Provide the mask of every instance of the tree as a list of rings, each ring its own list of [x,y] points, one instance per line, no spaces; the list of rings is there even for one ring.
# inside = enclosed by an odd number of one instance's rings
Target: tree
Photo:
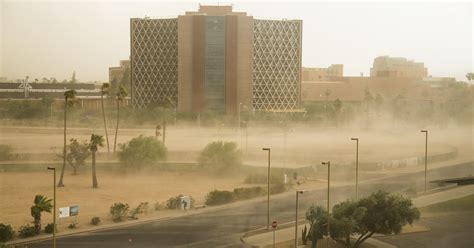
[[[121,85],[120,84],[117,94],[117,100],[116,98],[117,104],[117,116],[116,129],[114,141],[114,154],[116,151],[116,145],[118,132],[120,115],[120,102],[122,102],[124,98],[128,95],[126,89]]]
[[[92,174],[93,188],[98,188],[98,183],[96,173],[96,153],[98,149],[99,145],[101,147],[103,147],[103,140],[104,142],[103,136],[93,134],[91,135],[90,144],[90,150],[92,154]]]
[[[66,144],[67,136],[66,138],[67,128],[67,110],[69,106],[69,105],[73,105],[73,101],[76,95],[76,91],[74,90],[69,90],[64,93],[65,104],[64,105],[64,133],[63,158],[63,165],[61,170],[60,179],[58,185],[58,187],[62,187],[64,186],[63,181],[64,172],[66,164]]]
[[[351,247],[355,248],[360,247],[361,244],[375,233],[386,234],[399,234],[405,224],[411,224],[420,218],[420,213],[418,209],[414,207],[410,199],[405,198],[400,195],[386,193],[388,192],[379,191],[366,198],[363,198],[358,201],[345,201],[334,206],[331,221],[330,232],[331,238],[342,244],[346,247]],[[350,237],[354,235],[359,235],[354,244],[352,244]]]
[[[76,78],[76,74],[74,70],[73,72],[70,83],[76,83],[77,82]]]
[[[209,144],[202,150],[198,159],[199,164],[203,167],[214,170],[220,172],[227,171],[233,169],[242,165],[241,153],[237,148],[237,144],[234,142],[230,142],[216,141]]]
[[[466,76],[467,80],[471,83],[472,80],[474,80],[474,73],[470,72],[471,73],[467,73]]]
[[[77,175],[78,173],[77,172],[79,168],[85,164],[85,160],[92,154],[89,151],[89,143],[85,142],[81,143],[76,140],[77,139],[72,138],[71,140],[70,138],[70,143],[67,148],[68,148],[69,152],[67,153],[66,158],[67,162],[73,167],[73,175]]]
[[[127,168],[140,169],[146,165],[152,164],[158,161],[166,159],[166,147],[159,141],[154,137],[145,137],[141,135],[137,137],[124,144],[119,145],[120,149],[118,156],[123,166]]]
[[[107,127],[105,114],[104,105],[104,95],[108,94],[110,89],[110,84],[108,83],[103,83],[102,87],[101,88],[101,106],[103,118],[105,133],[107,145],[107,149],[108,153],[110,153],[109,142]]]
[[[380,110],[383,104],[384,100],[381,94],[377,93],[375,99],[376,111],[377,115],[380,115]]]
[[[42,195],[36,195],[34,199],[34,204],[31,208],[31,215],[34,219],[34,225],[36,234],[39,234],[41,230],[41,214],[42,212],[46,212],[51,213],[52,205],[51,203],[52,199],[49,199]]]
[[[316,248],[318,239],[324,238],[322,237],[327,234],[327,211],[322,207],[318,205],[317,206],[313,205],[306,211],[306,218],[309,222],[310,228],[306,238],[312,241],[312,248]]]

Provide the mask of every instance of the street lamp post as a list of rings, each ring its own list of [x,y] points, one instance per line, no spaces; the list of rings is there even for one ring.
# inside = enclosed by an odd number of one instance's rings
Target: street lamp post
[[[327,237],[326,241],[327,239],[326,245],[327,243],[327,247],[329,247],[330,228],[330,190],[330,161],[326,161],[328,162],[322,162],[322,165],[327,165],[328,169],[328,177],[327,182],[328,180],[327,199]]]
[[[54,173],[53,174],[54,177],[53,182],[53,248],[56,248],[56,168],[51,166],[48,166],[47,169],[49,170],[53,170]]]
[[[268,164],[267,181],[267,230],[269,230],[270,226],[270,159],[271,149],[269,148],[262,148],[262,150],[267,151],[268,151]]]
[[[356,176],[355,193],[355,198],[357,201],[358,197],[358,167],[359,163],[358,165],[359,148],[359,138],[351,138],[351,140],[355,140],[356,142]]]
[[[297,239],[298,232],[298,202],[298,198],[299,194],[303,194],[306,190],[297,190],[296,193],[296,199],[295,216],[295,238],[294,242],[295,248],[296,248],[298,244],[298,237]]]
[[[428,134],[428,130],[421,130],[422,133],[425,133],[425,165],[424,182],[424,191],[426,194],[427,186],[427,156]]]
[[[241,107],[242,103],[240,102],[238,105],[238,130],[240,133],[241,123]]]

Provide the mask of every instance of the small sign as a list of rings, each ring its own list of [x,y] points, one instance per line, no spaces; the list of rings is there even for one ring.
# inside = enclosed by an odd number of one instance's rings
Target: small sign
[[[71,206],[59,208],[59,218],[71,217],[72,216],[77,216],[79,212],[79,206],[77,205],[73,206]]]
[[[68,207],[62,207],[64,208],[59,208],[59,218],[63,218],[71,216],[70,215],[70,208]]]
[[[73,206],[70,206],[70,211],[69,209],[70,215],[71,216],[77,216],[79,212],[79,206],[77,205]]]
[[[272,223],[272,227],[273,229],[277,228],[277,221],[273,221]]]

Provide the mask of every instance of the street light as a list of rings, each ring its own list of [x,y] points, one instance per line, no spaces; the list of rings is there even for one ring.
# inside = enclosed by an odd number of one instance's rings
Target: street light
[[[268,151],[268,164],[267,181],[267,230],[269,230],[270,226],[270,159],[271,149],[269,148],[262,148],[262,150],[267,151]]]
[[[330,161],[326,161],[328,162],[324,162],[320,163],[323,165],[327,165],[328,169],[328,177],[327,182],[328,180],[327,198],[327,241],[326,243],[328,248],[329,246],[330,228],[330,191]]]
[[[356,141],[356,179],[355,194],[356,196],[355,198],[357,201],[358,197],[358,163],[359,147],[359,138],[352,138],[350,139]]]
[[[53,182],[53,248],[56,248],[56,168],[51,166],[48,166],[47,169],[49,170],[53,170],[54,173],[53,174],[54,177]]]
[[[298,237],[297,239],[298,231],[298,198],[299,194],[303,194],[306,190],[297,190],[296,193],[296,199],[295,216],[295,238],[294,243],[296,248],[298,244]]]
[[[241,123],[241,107],[242,103],[240,102],[239,101],[238,108],[238,130],[240,133]]]
[[[428,136],[428,130],[421,130],[420,132],[427,134],[424,136],[426,137],[425,140],[425,165],[424,182],[424,191],[426,194],[427,184],[427,152]]]

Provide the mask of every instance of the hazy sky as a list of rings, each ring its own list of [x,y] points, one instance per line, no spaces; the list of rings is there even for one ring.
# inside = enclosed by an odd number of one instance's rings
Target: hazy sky
[[[246,2],[234,1],[234,11],[244,11],[257,18],[288,19],[303,19],[303,67],[325,67],[334,63],[344,63],[344,75],[368,75],[375,56],[385,55],[405,57],[425,63],[431,76],[456,76],[458,80],[465,80],[464,75],[473,68],[473,19],[472,2],[458,3],[374,3],[360,2],[338,3],[310,2]],[[128,59],[130,51],[129,41],[129,18],[146,16],[157,17],[174,17],[187,11],[198,9],[199,2],[158,2],[104,1],[100,2],[84,1],[20,1],[0,0],[0,76],[6,76],[11,79],[28,75],[32,78],[55,77],[59,80],[70,78],[74,69],[79,80],[83,81],[108,80],[108,67],[118,65],[120,59]],[[207,5],[218,2],[201,2]]]

